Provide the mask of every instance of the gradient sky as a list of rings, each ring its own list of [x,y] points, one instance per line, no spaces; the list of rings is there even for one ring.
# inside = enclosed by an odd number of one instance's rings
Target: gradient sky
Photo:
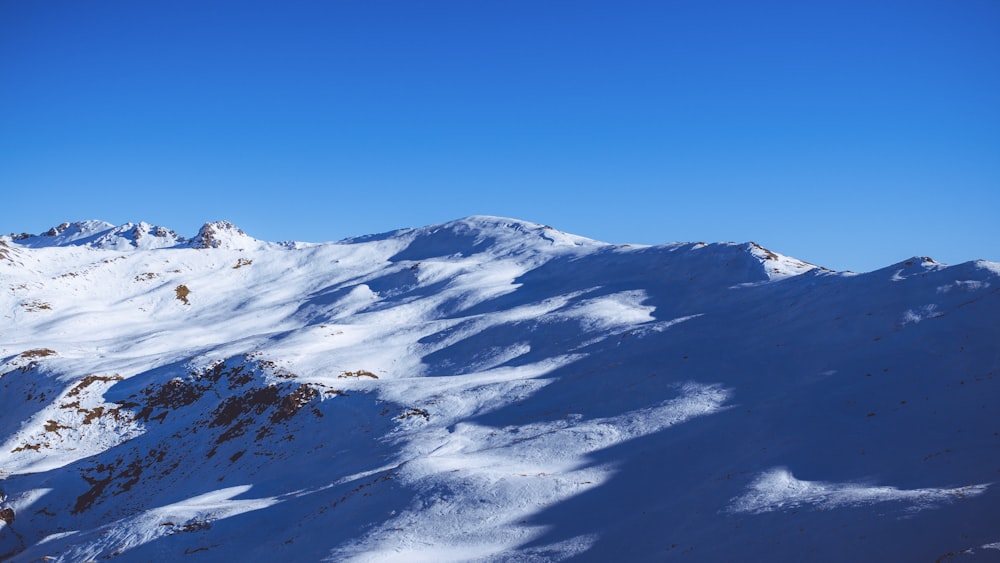
[[[982,258],[1000,261],[1000,3],[993,0],[819,1],[399,1],[6,1],[0,7],[0,232],[40,232],[59,222],[92,218],[158,223],[191,237],[205,220],[229,219],[261,239],[324,241],[483,214],[519,217],[608,242],[748,241],[831,268],[867,271],[918,254],[949,263]]]

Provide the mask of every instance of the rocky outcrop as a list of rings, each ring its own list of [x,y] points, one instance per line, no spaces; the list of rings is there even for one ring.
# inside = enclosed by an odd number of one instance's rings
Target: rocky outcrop
[[[253,245],[256,241],[241,229],[229,221],[216,221],[214,222],[206,222],[201,228],[196,236],[190,241],[189,246],[197,249],[217,248],[240,249]]]

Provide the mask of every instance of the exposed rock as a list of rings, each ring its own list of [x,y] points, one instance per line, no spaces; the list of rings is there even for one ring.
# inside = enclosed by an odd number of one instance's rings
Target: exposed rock
[[[241,229],[229,221],[218,221],[214,222],[206,222],[201,228],[196,236],[188,244],[193,248],[205,249],[210,248],[242,248],[255,241]]]

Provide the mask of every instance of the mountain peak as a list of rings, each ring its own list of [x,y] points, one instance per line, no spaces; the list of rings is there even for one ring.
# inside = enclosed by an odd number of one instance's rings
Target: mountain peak
[[[189,243],[192,248],[206,249],[212,248],[243,249],[259,242],[248,235],[241,229],[231,222],[224,220],[211,222],[207,222],[200,228],[198,233]]]
[[[12,241],[22,246],[33,248],[65,246],[83,246],[108,250],[146,249],[172,247],[187,241],[170,229],[143,222],[135,223],[129,222],[118,226],[103,220],[87,220],[75,222],[64,222],[36,236],[26,233],[11,236]]]
[[[38,235],[33,235],[25,233],[11,235],[11,239],[22,246],[33,247],[41,247],[79,245],[85,245],[96,237],[114,227],[112,223],[100,220],[87,220],[74,222],[64,222],[51,228],[47,231]]]
[[[100,220],[86,220],[75,222],[64,222],[40,234],[12,234],[4,239],[23,247],[34,248],[77,246],[106,250],[126,251],[135,249],[144,250],[179,247],[243,249],[261,245],[259,241],[251,237],[233,223],[224,220],[207,222],[200,228],[196,236],[190,240],[165,227],[143,222],[128,222],[117,226],[109,222]]]
[[[129,222],[109,230],[95,239],[90,246],[105,249],[125,250],[133,248],[147,249],[173,247],[187,240],[169,229],[144,222],[134,223]]]
[[[744,249],[758,260],[765,269],[765,273],[770,280],[777,280],[805,273],[820,268],[816,265],[774,252],[755,242],[751,241],[744,244]]]
[[[516,254],[545,248],[560,247],[567,248],[601,246],[605,244],[583,237],[562,232],[549,226],[517,219],[483,215],[474,215],[444,223],[393,233],[392,236],[401,236],[408,232],[412,237],[409,247],[392,258],[399,260],[416,260],[454,255],[467,256],[484,252],[495,254]]]

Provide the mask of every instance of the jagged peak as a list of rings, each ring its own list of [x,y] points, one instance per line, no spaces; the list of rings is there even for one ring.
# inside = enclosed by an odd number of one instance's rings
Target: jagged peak
[[[242,249],[260,243],[234,224],[225,220],[220,220],[205,223],[199,230],[197,234],[189,243],[189,247],[202,249],[213,248]]]
[[[113,228],[114,224],[101,220],[86,220],[73,222],[63,222],[38,235],[33,235],[28,233],[12,234],[11,240],[20,245],[32,248],[58,246],[79,246],[86,245],[101,234]]]
[[[28,233],[13,234],[3,239],[18,245],[30,248],[70,246],[82,246],[106,250],[119,250],[171,248],[185,245],[195,248],[220,248],[241,249],[260,243],[234,224],[225,220],[206,222],[199,230],[197,235],[190,240],[165,227],[145,222],[128,222],[117,226],[107,221],[95,220],[64,222],[36,236]]]
[[[113,228],[95,240],[89,245],[97,248],[123,250],[134,248],[140,249],[167,248],[186,242],[185,238],[180,236],[174,231],[161,226],[154,225],[144,222],[135,223],[129,222]]]
[[[173,247],[187,240],[168,228],[142,222],[136,223],[128,222],[118,226],[103,220],[87,220],[74,222],[64,222],[43,233],[36,235],[25,233],[10,236],[10,240],[19,245],[31,248],[70,246],[81,246],[109,250],[147,249]]]
[[[75,222],[65,222],[58,225],[41,234],[40,236],[52,237],[65,236],[72,236],[78,234],[90,234],[106,230],[114,226],[113,224],[102,220],[87,220]]]

